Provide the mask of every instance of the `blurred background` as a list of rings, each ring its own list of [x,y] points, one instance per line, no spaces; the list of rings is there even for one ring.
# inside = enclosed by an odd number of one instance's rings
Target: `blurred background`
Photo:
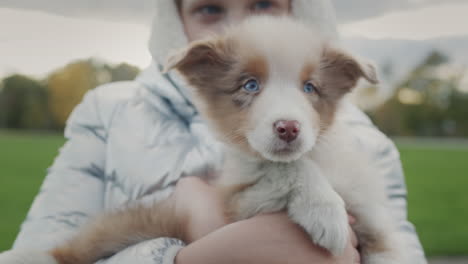
[[[367,112],[381,130],[394,139],[401,152],[409,193],[409,217],[416,226],[426,252],[435,264],[442,260],[433,257],[458,256],[460,263],[468,263],[462,256],[468,256],[468,119],[468,0],[400,0],[384,1],[362,0],[334,0],[345,45],[355,52],[376,62],[379,66],[384,85],[380,87],[364,86],[355,93],[356,103]],[[2,215],[0,222],[0,252],[9,248],[50,164],[63,142],[62,131],[68,116],[86,91],[104,83],[132,79],[151,62],[147,46],[154,0],[39,0],[0,0],[0,208]]]

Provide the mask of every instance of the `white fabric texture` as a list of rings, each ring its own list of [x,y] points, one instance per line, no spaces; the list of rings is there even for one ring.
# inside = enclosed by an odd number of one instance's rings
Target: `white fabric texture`
[[[73,112],[68,122],[65,134],[67,141],[51,167],[15,242],[13,249],[49,249],[62,242],[77,232],[78,228],[94,216],[104,210],[116,208],[130,202],[162,199],[171,193],[177,180],[184,176],[207,173],[222,163],[221,145],[216,141],[192,104],[184,82],[174,74],[161,74],[161,65],[170,51],[188,44],[173,0],[157,0],[157,8],[150,45],[150,49],[155,62],[134,81],[115,83],[99,87],[87,94],[83,101]],[[385,177],[395,216],[401,220],[401,235],[406,237],[412,246],[408,249],[414,257],[414,264],[426,264],[424,255],[413,227],[406,219],[406,191],[398,152],[392,143],[374,127],[368,118],[354,106],[349,105],[342,116],[350,126],[350,132],[356,135],[356,146],[367,152],[373,153],[382,173],[375,177]],[[183,245],[180,240],[169,238],[160,238],[141,243],[126,249],[112,257],[98,262],[102,264],[147,263],[173,263],[174,257]],[[331,38],[338,38],[333,8],[328,0],[293,0],[293,15],[303,21],[317,26]]]

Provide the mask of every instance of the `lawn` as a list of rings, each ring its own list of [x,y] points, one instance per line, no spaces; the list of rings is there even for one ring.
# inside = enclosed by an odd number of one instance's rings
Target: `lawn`
[[[428,146],[413,144],[399,145],[409,191],[408,201],[409,205],[409,218],[416,226],[425,249],[428,255],[468,255],[468,144],[464,147],[458,146],[449,147],[441,145]]]
[[[0,132],[0,209],[2,213],[0,220],[0,252],[10,247],[19,229],[19,225],[23,221],[35,195],[38,191],[41,183],[46,173],[46,169],[51,163],[58,152],[58,148],[63,144],[64,140],[61,136],[46,134],[14,134],[6,132]]]
[[[397,144],[401,152],[409,190],[410,218],[415,224],[428,255],[468,255],[468,146],[437,144],[414,144],[406,142]],[[59,148],[63,144],[64,140],[61,136],[48,134],[14,134],[6,132],[0,132],[0,208],[2,215],[0,222],[0,251],[8,249],[11,245],[22,221],[46,173],[46,169],[51,163]]]

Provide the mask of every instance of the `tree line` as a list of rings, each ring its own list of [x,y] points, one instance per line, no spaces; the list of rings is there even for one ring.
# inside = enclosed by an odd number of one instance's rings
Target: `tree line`
[[[450,63],[449,58],[440,52],[434,51],[418,65],[401,81],[397,84],[391,97],[384,103],[369,113],[375,124],[384,132],[390,136],[427,137],[468,137],[468,77],[466,67],[456,67]]]
[[[447,137],[468,137],[468,76],[465,68],[451,68],[450,59],[440,52],[435,51],[410,71],[405,77],[392,88],[393,94],[367,112],[376,125],[385,133],[390,136]],[[87,91],[99,85],[110,82],[135,79],[139,72],[139,68],[126,64],[110,65],[91,59],[71,63],[62,68],[55,71],[42,80],[38,80],[24,75],[16,74],[4,78],[0,85],[0,129],[47,130],[62,130],[70,113],[79,102]],[[366,92],[372,95],[377,87],[369,87]],[[387,75],[392,69],[386,69]],[[368,96],[371,102],[372,96]]]
[[[40,80],[21,74],[15,74],[4,78],[0,85],[0,129],[33,130],[63,130],[67,119],[74,107],[80,102],[87,91],[105,83],[117,81],[130,80],[134,79],[138,74],[140,70],[136,67],[125,63],[114,65],[105,64],[93,59],[75,61],[69,64],[64,67],[53,72],[44,79]]]

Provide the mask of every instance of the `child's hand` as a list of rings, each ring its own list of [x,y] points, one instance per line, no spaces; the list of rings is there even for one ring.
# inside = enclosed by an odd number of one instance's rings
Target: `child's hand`
[[[178,182],[173,197],[176,202],[176,215],[184,223],[186,243],[197,242],[186,248],[178,258],[178,262],[199,263],[194,260],[200,260],[200,263],[283,263],[289,260],[295,260],[289,263],[310,263],[316,259],[318,263],[349,264],[360,263],[357,240],[355,234],[351,231],[351,239],[342,257],[334,258],[324,250],[314,245],[302,229],[291,221],[287,215],[283,213],[268,215],[262,215],[229,225],[224,213],[224,202],[217,192],[215,187],[209,185],[197,178],[192,177],[182,179]],[[351,227],[355,223],[355,219],[351,215],[349,219]],[[236,262],[239,257],[243,257],[242,262]],[[231,247],[239,246],[237,250]],[[267,254],[262,256],[259,252]]]
[[[200,263],[207,264],[229,263],[281,264],[287,263],[296,264],[316,263],[331,264],[360,264],[359,253],[357,249],[357,241],[353,233],[342,257],[334,257],[323,249],[313,244],[307,234],[297,225],[293,223],[285,213],[279,213],[277,214],[261,215],[231,224],[217,230],[184,248],[179,252],[174,263],[181,264],[189,263],[194,264]]]
[[[224,202],[217,192],[215,187],[209,185],[200,179],[195,177],[190,177],[179,180],[176,187],[172,198],[175,199],[176,216],[182,225],[185,243],[190,243],[201,238],[227,224],[227,219],[224,213]]]

